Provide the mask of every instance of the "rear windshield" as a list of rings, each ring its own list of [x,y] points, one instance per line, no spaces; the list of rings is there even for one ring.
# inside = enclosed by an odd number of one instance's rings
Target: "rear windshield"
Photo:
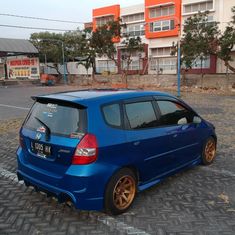
[[[44,130],[46,125],[49,128],[51,133],[54,134],[66,136],[76,138],[80,138],[80,135],[85,133],[86,127],[86,113],[85,109],[80,109],[75,107],[53,103],[44,103],[36,102],[33,106],[25,122],[24,127],[34,130]]]

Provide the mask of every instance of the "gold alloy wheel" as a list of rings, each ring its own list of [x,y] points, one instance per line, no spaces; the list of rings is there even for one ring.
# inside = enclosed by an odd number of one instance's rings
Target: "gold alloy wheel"
[[[205,150],[205,157],[208,163],[209,162],[210,162],[214,159],[216,151],[216,146],[215,141],[211,140],[209,140],[206,145]]]
[[[116,184],[113,193],[113,198],[114,204],[119,210],[123,210],[129,207],[133,200],[136,192],[136,187],[135,180],[130,176],[126,176],[128,175],[121,177]]]

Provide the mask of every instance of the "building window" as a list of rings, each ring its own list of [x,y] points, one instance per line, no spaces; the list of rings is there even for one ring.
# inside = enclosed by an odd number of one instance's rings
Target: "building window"
[[[213,1],[204,1],[206,2],[196,3],[184,5],[183,9],[183,13],[190,13],[194,12],[203,11],[212,10],[213,8]]]
[[[122,70],[126,70],[128,69],[129,71],[134,70],[142,70],[143,68],[143,63],[142,59],[133,57],[131,63],[129,64],[129,68],[126,67],[128,67],[127,62],[126,60],[122,60],[121,66],[122,68]]]
[[[159,56],[157,57],[162,56],[170,56],[171,54],[172,48],[170,47],[164,47],[160,48],[152,48],[151,51],[151,55],[154,56]]]
[[[132,52],[131,53],[131,62],[128,68],[127,60],[130,54],[124,49],[122,49],[121,52],[121,69],[124,70],[142,70],[143,68],[143,60],[142,58],[144,57],[145,53],[140,51],[136,50]]]
[[[162,21],[158,21],[150,23],[150,32],[157,32],[162,31],[173,30],[175,28],[174,21],[175,20],[164,20]]]
[[[160,7],[158,7],[150,9],[149,13],[149,17],[152,18],[160,17],[165,16],[174,15],[175,13],[175,7],[173,4],[172,6]]]
[[[172,58],[172,57],[170,58],[152,58],[150,62],[150,69],[153,70],[160,72],[176,70],[176,66],[177,62],[176,58]]]
[[[145,35],[145,33],[144,24],[129,24],[131,25],[127,25],[125,29],[124,28],[123,33],[124,35],[122,36],[140,36]]]
[[[137,13],[139,14],[134,14],[130,15],[122,16],[122,22],[125,23],[133,22],[138,21],[144,21],[144,13]]]
[[[97,27],[100,27],[112,21],[114,21],[114,16],[108,16],[106,17],[101,17],[96,19],[96,23]]]
[[[97,62],[96,69],[97,73],[102,73],[106,71],[113,72],[111,73],[115,73],[117,72],[117,68],[114,61],[110,60],[100,60],[98,61]]]
[[[202,59],[202,60],[199,58],[198,58],[193,62],[192,67],[193,69],[202,68],[210,68],[210,58],[209,56],[207,57]]]
[[[209,24],[211,24],[215,23],[213,15],[208,15],[206,19],[205,17],[205,21]],[[187,24],[185,23],[189,18],[189,17],[185,19],[184,18],[183,25]],[[202,23],[204,22],[199,22]]]

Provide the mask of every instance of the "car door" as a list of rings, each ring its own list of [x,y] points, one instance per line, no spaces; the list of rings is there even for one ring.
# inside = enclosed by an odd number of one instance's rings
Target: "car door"
[[[159,127],[159,118],[157,114],[153,98],[151,97],[146,97],[141,99],[129,100],[125,101],[123,105],[124,115],[126,130],[127,147],[126,151],[139,171],[140,177],[140,181],[144,182],[152,180],[163,173],[171,168],[170,164],[172,156],[170,152],[170,137],[164,128]]]
[[[200,150],[198,138],[200,134],[200,129],[198,124],[193,123],[193,119],[195,115],[193,111],[184,106],[183,104],[178,101],[174,100],[170,100],[158,99],[157,102],[160,114],[160,120],[161,126],[165,128],[169,135],[170,140],[169,141],[170,146],[170,150],[173,156],[171,166],[174,166],[174,168],[182,167],[197,159],[200,155]]]

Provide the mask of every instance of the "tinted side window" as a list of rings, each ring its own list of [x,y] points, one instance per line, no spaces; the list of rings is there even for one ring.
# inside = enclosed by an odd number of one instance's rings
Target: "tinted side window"
[[[125,106],[127,116],[131,129],[136,129],[149,128],[157,126],[157,121],[152,102],[148,101],[144,102],[140,102],[127,104]]]
[[[112,126],[120,127],[121,125],[121,117],[120,108],[119,104],[112,104],[110,105],[104,106],[103,109],[104,117],[107,123]]]
[[[187,123],[191,123],[193,119],[193,113],[182,106],[180,104],[169,101],[157,101],[161,114],[160,121],[161,125],[177,125],[179,120],[183,118],[185,118],[187,122]]]

